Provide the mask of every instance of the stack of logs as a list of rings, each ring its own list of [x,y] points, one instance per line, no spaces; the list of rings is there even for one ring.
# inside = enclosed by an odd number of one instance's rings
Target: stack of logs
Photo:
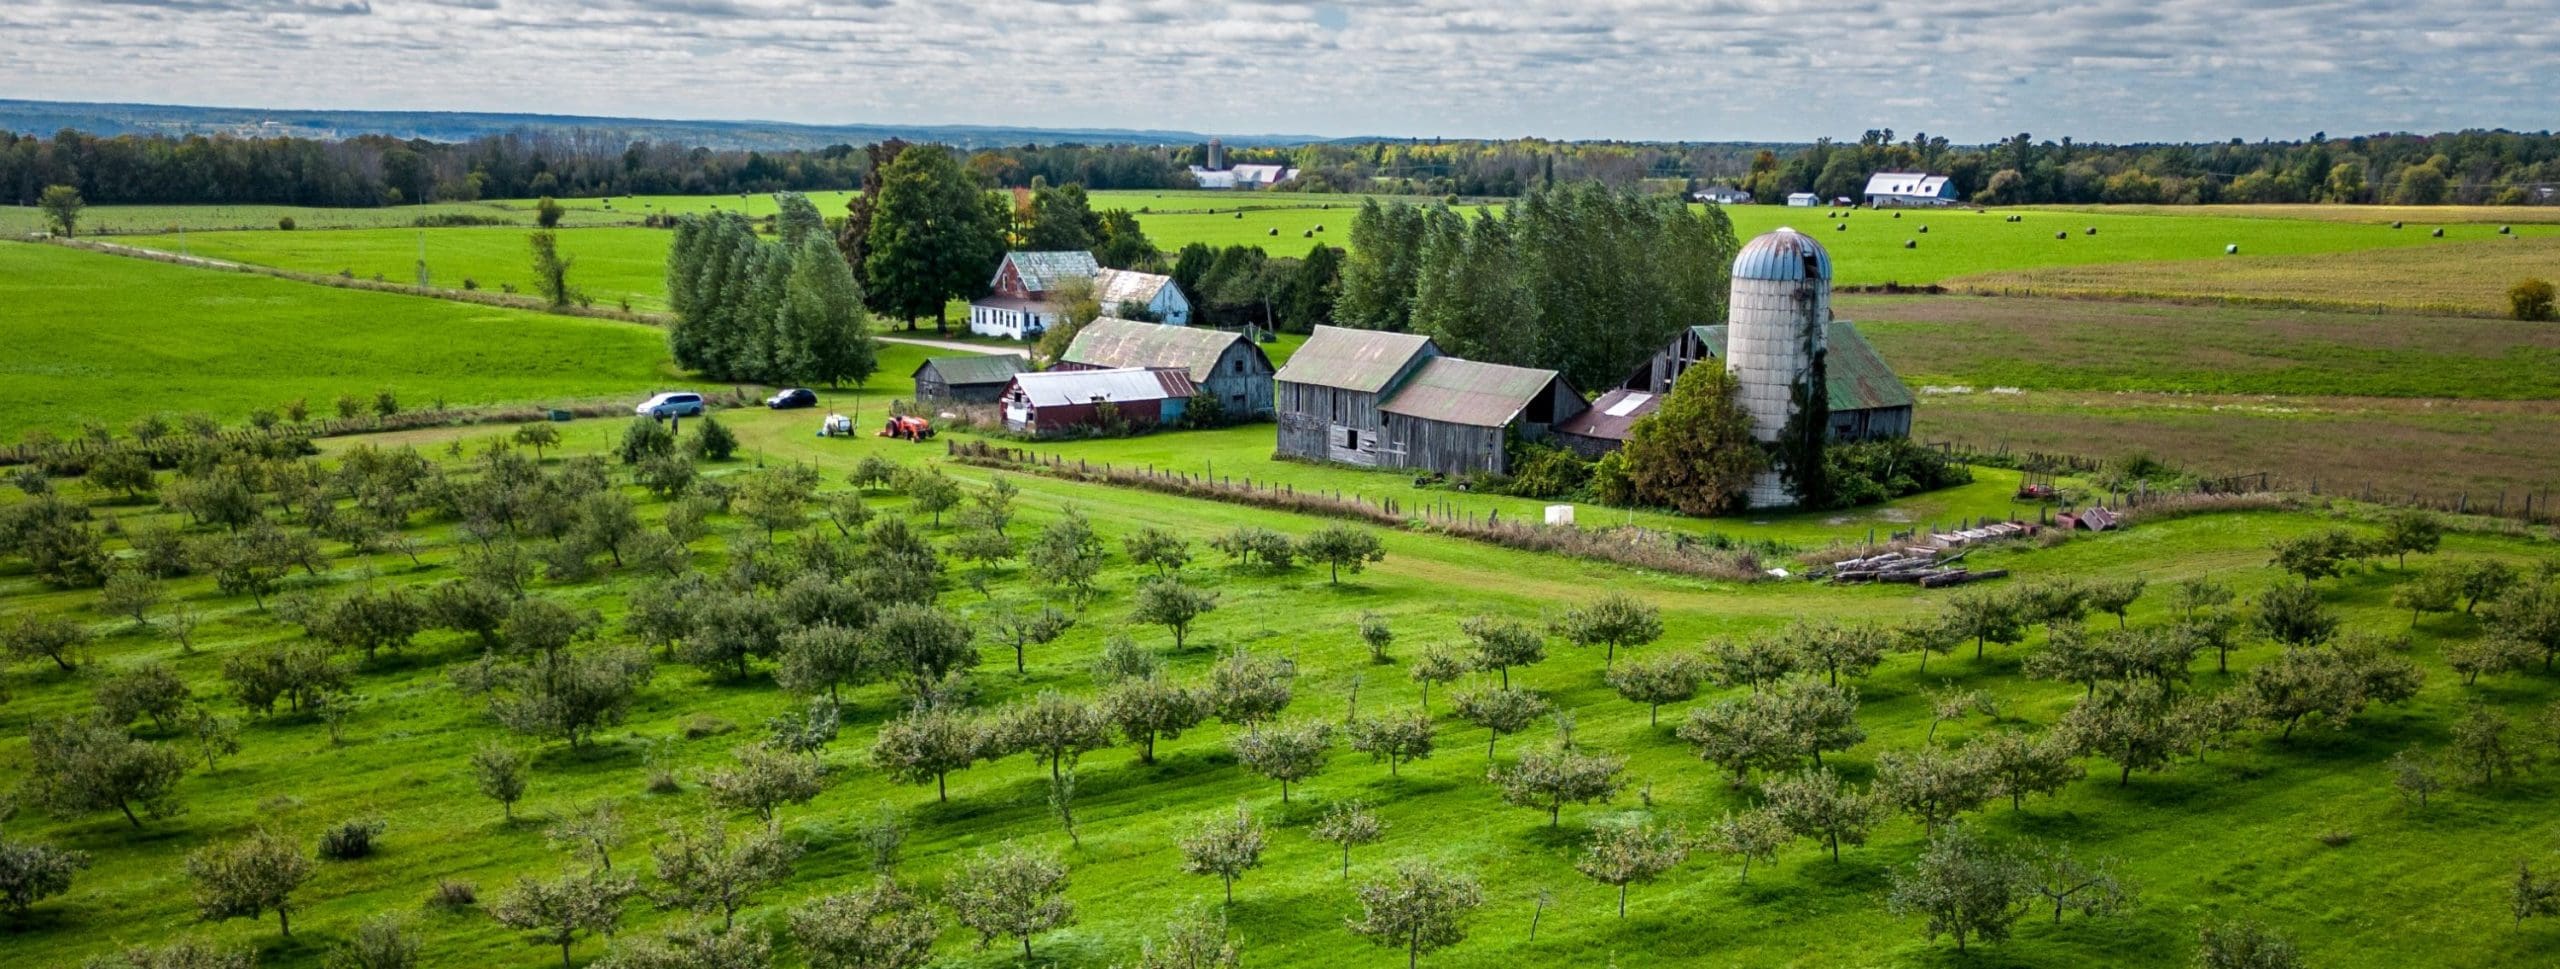
[[[1836,584],[1854,584],[1886,582],[1916,584],[1924,588],[1937,588],[2002,577],[2008,574],[2006,569],[1971,570],[1955,564],[1962,558],[1962,553],[1941,560],[1936,550],[1916,548],[1838,562],[1832,568],[1829,579]]]

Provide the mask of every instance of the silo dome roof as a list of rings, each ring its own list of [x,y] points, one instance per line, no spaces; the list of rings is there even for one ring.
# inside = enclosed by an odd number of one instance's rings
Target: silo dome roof
[[[1813,238],[1790,228],[1783,227],[1757,237],[1742,247],[1733,264],[1732,275],[1734,279],[1778,280],[1792,281],[1810,278],[1827,282],[1831,277],[1831,264],[1826,250]]]

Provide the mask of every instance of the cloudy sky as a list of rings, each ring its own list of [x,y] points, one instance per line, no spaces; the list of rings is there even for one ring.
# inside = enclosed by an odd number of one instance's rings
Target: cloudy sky
[[[677,118],[1169,128],[1230,132],[1796,141],[1883,126],[1977,142],[2020,131],[2107,141],[2275,137],[2471,127],[2550,128],[2560,96],[2560,0],[1816,0],[1395,0],[1307,3],[1218,0],[6,0],[0,3],[0,97],[253,106],[551,112]]]

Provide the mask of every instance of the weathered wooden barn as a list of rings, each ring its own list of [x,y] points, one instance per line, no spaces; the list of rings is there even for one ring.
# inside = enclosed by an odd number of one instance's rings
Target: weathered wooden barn
[[[1141,307],[1159,322],[1175,326],[1186,326],[1191,320],[1192,306],[1178,284],[1170,276],[1129,270],[1103,268],[1095,275],[1095,299],[1105,314],[1124,312],[1126,307]]]
[[[1050,435],[1082,427],[1107,427],[1116,423],[1138,428],[1179,422],[1197,388],[1183,369],[1122,368],[1118,369],[1027,372],[1015,375],[1000,397],[1005,428],[1016,433]]]
[[[1086,370],[1136,367],[1183,369],[1204,392],[1215,396],[1227,417],[1249,419],[1267,417],[1273,412],[1273,364],[1261,348],[1241,333],[1143,322],[1104,317],[1082,327],[1053,370]]]
[[[960,403],[995,403],[1014,376],[1029,369],[1023,357],[1007,354],[984,355],[928,358],[913,374],[915,398],[920,401],[948,401]]]
[[[1909,436],[1916,397],[1851,322],[1834,320],[1827,327],[1824,366],[1831,439],[1847,441]],[[1558,429],[1566,442],[1585,455],[1604,452],[1623,442],[1634,421],[1652,412],[1681,372],[1701,363],[1723,366],[1727,326],[1691,326],[1628,377],[1621,386],[1593,403],[1592,411]]]
[[[1426,336],[1320,326],[1274,378],[1280,454],[1359,465],[1449,472],[1509,472],[1508,440],[1513,432],[1527,440],[1543,439],[1554,425],[1579,413],[1586,406],[1581,395],[1557,372],[1461,360],[1443,355]]]

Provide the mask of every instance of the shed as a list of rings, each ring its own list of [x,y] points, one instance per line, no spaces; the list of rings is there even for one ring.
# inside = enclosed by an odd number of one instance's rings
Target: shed
[[[1016,374],[1027,371],[1027,364],[1023,357],[1009,354],[994,354],[929,358],[913,373],[917,400],[944,400],[961,403],[994,403],[1000,398],[1006,386]]]
[[[1281,455],[1370,466],[1402,466],[1401,461],[1379,453],[1381,418],[1379,408],[1385,396],[1424,361],[1440,355],[1438,347],[1422,335],[1319,326],[1274,377],[1274,402],[1278,423],[1277,450]]]
[[[1818,195],[1808,192],[1790,193],[1786,198],[1786,204],[1791,207],[1814,207],[1821,204],[1821,200]]]
[[[1863,193],[1867,207],[1952,206],[1957,200],[1956,189],[1949,176],[1910,172],[1888,172],[1872,174]]]
[[[1426,336],[1320,326],[1274,378],[1280,454],[1360,465],[1452,472],[1508,472],[1507,444],[1512,434],[1534,441],[1586,407],[1579,392],[1554,371],[1468,361],[1445,356]]]
[[[1105,317],[1087,324],[1063,353],[1055,370],[1088,370],[1136,367],[1182,369],[1200,389],[1215,395],[1229,417],[1268,418],[1273,410],[1273,375],[1276,370],[1263,350],[1242,333],[1141,322]]]
[[[1116,368],[1017,373],[1002,392],[1003,420],[1008,431],[1046,436],[1078,428],[1103,428],[1118,423],[1141,427],[1173,423],[1181,420],[1187,403],[1197,389],[1186,372],[1178,369]]]
[[[1663,396],[1646,390],[1623,388],[1609,390],[1580,413],[1558,424],[1555,429],[1560,443],[1586,458],[1595,459],[1621,446],[1630,438],[1633,425],[1659,408]]]
[[[1544,438],[1559,421],[1576,416],[1587,407],[1583,397],[1559,372],[1435,356],[1423,362],[1379,408],[1384,449],[1399,458],[1399,466],[1444,472],[1509,472],[1506,444],[1513,433],[1530,442]]]

